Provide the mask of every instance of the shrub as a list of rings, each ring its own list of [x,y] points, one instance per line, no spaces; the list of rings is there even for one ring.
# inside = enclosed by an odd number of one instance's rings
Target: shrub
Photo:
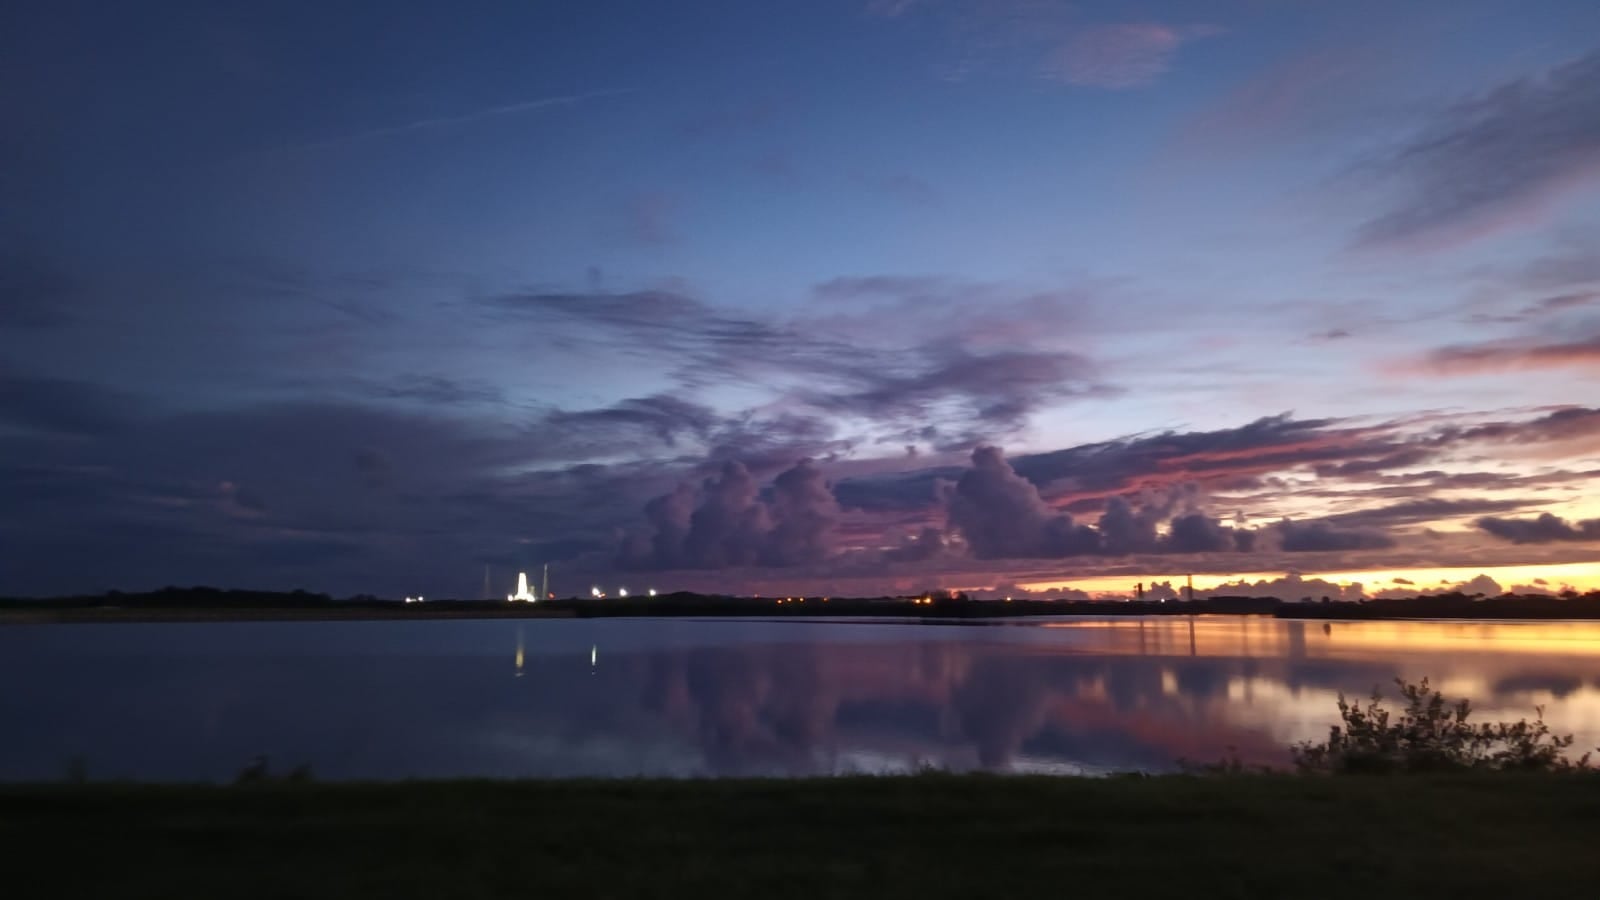
[[[1553,735],[1542,719],[1543,707],[1535,707],[1536,718],[1513,723],[1469,724],[1469,701],[1449,702],[1424,679],[1418,685],[1395,679],[1406,705],[1397,718],[1382,706],[1382,697],[1376,687],[1368,704],[1350,703],[1341,693],[1338,703],[1342,725],[1333,726],[1326,743],[1302,742],[1290,748],[1296,769],[1304,773],[1408,773],[1473,770],[1570,771],[1588,769],[1589,753],[1572,761],[1564,753],[1574,742],[1572,735]]]

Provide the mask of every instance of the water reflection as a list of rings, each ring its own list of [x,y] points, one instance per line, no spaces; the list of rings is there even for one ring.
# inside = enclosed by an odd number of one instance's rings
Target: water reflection
[[[944,768],[1071,772],[1171,768],[1177,759],[1212,760],[1234,751],[1247,760],[1282,763],[1289,742],[1325,735],[1338,691],[1362,694],[1395,678],[1429,676],[1450,694],[1470,696],[1484,718],[1520,718],[1542,703],[1554,729],[1578,734],[1580,748],[1600,744],[1600,624],[1326,623],[1204,617],[1196,619],[1074,621],[977,627],[750,622],[474,622],[32,627],[0,630],[0,677],[11,687],[0,698],[0,718],[13,738],[0,746],[0,779],[57,777],[71,757],[87,758],[91,776],[223,780],[260,753],[284,767],[307,760],[325,778],[446,775],[799,774]]]

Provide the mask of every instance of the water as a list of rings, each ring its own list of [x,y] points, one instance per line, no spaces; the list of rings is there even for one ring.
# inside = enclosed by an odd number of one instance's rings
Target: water
[[[453,776],[780,775],[907,771],[922,767],[1070,773],[1171,769],[1179,759],[1211,761],[1233,752],[1251,761],[1285,762],[1291,741],[1322,738],[1336,718],[1335,697],[1428,675],[1451,696],[1467,696],[1483,720],[1529,717],[1538,704],[1557,733],[1576,733],[1579,749],[1600,746],[1600,623],[1293,622],[1258,617],[1013,621],[989,626],[757,620],[543,620],[15,626],[0,631],[0,780],[61,778],[76,758],[94,779],[227,780],[259,754],[280,770],[305,762],[323,779]]]

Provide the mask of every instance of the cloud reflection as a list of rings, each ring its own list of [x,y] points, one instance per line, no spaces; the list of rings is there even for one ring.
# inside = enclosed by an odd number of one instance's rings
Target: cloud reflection
[[[1285,763],[1288,743],[1324,735],[1339,692],[1361,695],[1396,678],[1429,676],[1446,691],[1469,696],[1484,720],[1527,717],[1541,703],[1554,730],[1577,733],[1580,748],[1600,744],[1600,624],[1310,623],[1256,618],[1201,618],[1152,621],[1078,621],[986,627],[718,622],[389,623],[383,627],[209,625],[206,649],[194,649],[193,635],[127,627],[54,626],[0,634],[0,676],[40,687],[0,699],[0,714],[30,738],[0,746],[0,779],[57,777],[64,760],[87,755],[95,777],[225,779],[258,753],[287,765],[309,760],[320,777],[647,775],[802,775],[939,768],[1074,773],[1172,769],[1178,760],[1213,761],[1233,752],[1250,762]]]

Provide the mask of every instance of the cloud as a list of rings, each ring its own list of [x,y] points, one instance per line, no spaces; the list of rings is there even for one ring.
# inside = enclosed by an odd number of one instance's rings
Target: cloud
[[[830,487],[813,463],[805,459],[777,476],[766,496],[749,470],[738,461],[726,461],[718,472],[695,488],[682,484],[646,503],[645,513],[652,530],[648,536],[633,535],[623,545],[617,564],[628,569],[720,569],[755,566],[787,567],[826,560],[834,553],[833,532],[840,511]]]
[[[1525,315],[1544,315],[1594,305],[1600,305],[1600,293],[1591,292],[1562,294],[1544,298],[1529,306],[1525,311]]]
[[[1269,596],[1292,602],[1307,600],[1315,601],[1323,597],[1333,600],[1356,601],[1364,598],[1375,599],[1405,598],[1453,593],[1480,594],[1487,596],[1499,596],[1504,592],[1500,584],[1484,573],[1462,582],[1446,584],[1432,588],[1417,588],[1409,580],[1397,578],[1392,582],[1407,586],[1370,591],[1363,583],[1337,584],[1318,578],[1306,578],[1297,573],[1290,573],[1281,578],[1260,580],[1253,583],[1243,580],[1223,584],[1203,593],[1208,596],[1229,595]]]
[[[1233,551],[1248,551],[1254,548],[1255,535],[1251,532],[1234,529],[1223,525],[1219,520],[1198,511],[1173,517],[1169,524],[1169,532],[1160,548],[1166,552],[1183,554],[1190,553],[1209,553]]]
[[[1480,574],[1463,582],[1447,584],[1432,588],[1420,588],[1412,587],[1383,589],[1375,592],[1369,592],[1368,596],[1374,599],[1395,599],[1456,593],[1471,595],[1478,594],[1490,597],[1499,596],[1505,592],[1499,583],[1486,574]],[[1395,579],[1396,583],[1401,583],[1402,579]],[[1409,585],[1412,582],[1402,582]]]
[[[446,406],[461,406],[473,404],[492,404],[502,402],[505,396],[497,386],[483,380],[457,378],[436,374],[406,373],[389,379],[355,378],[329,379],[302,379],[289,382],[292,386],[307,388],[322,392],[346,392],[362,399],[412,401],[423,404]]]
[[[1359,600],[1365,595],[1360,583],[1342,585],[1317,578],[1305,578],[1297,573],[1291,573],[1277,579],[1264,579],[1253,582],[1242,580],[1220,584],[1213,589],[1203,592],[1203,596],[1235,596],[1272,597],[1291,602],[1306,600],[1316,600],[1326,596],[1332,600]]]
[[[1479,518],[1476,523],[1479,528],[1496,537],[1518,544],[1538,544],[1542,543],[1600,541],[1600,519],[1585,520],[1571,523],[1550,513],[1544,513],[1533,519],[1514,519],[1494,517]]]
[[[922,11],[946,27],[958,56],[940,68],[947,79],[960,79],[980,70],[1009,66],[1022,66],[1022,74],[1070,85],[1110,89],[1127,89],[1151,84],[1170,69],[1174,56],[1186,43],[1223,33],[1216,25],[1176,25],[1150,21],[1089,24],[1080,20],[1076,5],[1045,0],[985,0],[981,2],[941,4],[920,0],[868,0],[867,14],[886,19],[908,19]]]
[[[948,525],[963,536],[972,556],[978,559],[1050,558],[1093,555],[1120,556],[1145,553],[1206,553],[1248,550],[1254,546],[1254,534],[1228,527],[1198,508],[1198,493],[1191,485],[1164,492],[1147,492],[1137,507],[1125,497],[1110,497],[1097,525],[1081,524],[1043,501],[1037,487],[1011,467],[997,447],[980,447],[972,453],[972,466],[946,491]],[[1162,522],[1169,524],[1166,535],[1158,532]]]
[[[1588,438],[1600,434],[1600,408],[1575,407],[1557,409],[1530,420],[1488,422],[1464,428],[1445,427],[1425,440],[1434,445],[1445,445],[1481,441],[1526,444],[1557,442]]]
[[[769,505],[774,526],[767,538],[765,553],[767,561],[774,565],[796,565],[827,560],[833,553],[832,532],[841,512],[831,489],[820,470],[807,459],[775,477]]]
[[[1556,252],[1532,260],[1513,273],[1510,281],[1515,285],[1531,290],[1558,291],[1585,284],[1600,283],[1600,249],[1596,246],[1599,242],[1591,235],[1588,240],[1572,242]]]
[[[1097,500],[1147,489],[1166,490],[1183,483],[1220,483],[1302,465],[1385,457],[1404,445],[1380,429],[1342,427],[1335,419],[1296,419],[1287,413],[1263,418],[1235,428],[1185,432],[1168,431],[1070,447],[1060,450],[1019,456],[1009,461],[1017,473],[1044,492],[1054,505],[1078,498]],[[959,477],[961,469],[935,467],[917,471],[844,479],[839,486],[841,501],[848,507],[870,510],[913,509],[927,505],[933,498],[936,481]]]
[[[1109,499],[1097,525],[1102,537],[1102,548],[1110,555],[1126,555],[1135,553],[1154,552],[1159,543],[1157,530],[1162,518],[1161,511],[1153,506],[1147,505],[1137,509],[1125,498],[1119,496]]]
[[[1250,74],[1215,100],[1201,105],[1196,115],[1178,128],[1163,155],[1173,161],[1225,156],[1236,159],[1250,159],[1266,148],[1282,147],[1286,143],[1315,144],[1337,138],[1359,111],[1368,107],[1363,103],[1380,84],[1389,66],[1389,55],[1378,48],[1336,39],[1320,50],[1294,45],[1279,59]]]
[[[1072,397],[1106,390],[1089,380],[1093,367],[1085,358],[1066,352],[1001,351],[973,353],[956,344],[928,348],[922,355],[896,364],[852,365],[842,362],[831,374],[837,383],[829,390],[801,394],[810,405],[832,412],[890,421],[929,421],[942,403],[958,404],[976,428],[990,433],[1014,427],[1037,408]]]
[[[810,334],[797,327],[713,307],[679,292],[655,290],[618,293],[525,293],[491,296],[478,301],[478,306],[500,320],[529,320],[544,331],[582,348],[614,352],[621,346],[644,357],[671,361],[676,377],[687,383],[747,382],[755,374],[807,370],[870,351]]]
[[[949,548],[946,537],[942,530],[933,526],[924,526],[919,531],[904,538],[899,545],[885,552],[883,557],[890,562],[925,562],[945,555]]]
[[[1038,484],[1061,483],[1084,493],[1120,493],[1144,487],[1195,481],[1223,481],[1237,477],[1322,462],[1366,457],[1393,452],[1398,444],[1374,430],[1335,427],[1339,422],[1331,419],[1296,419],[1287,413],[1262,418],[1241,427],[1199,432],[1166,432],[1086,445],[1019,458],[1016,466],[1023,475]]]
[[[1472,375],[1506,371],[1531,370],[1572,367],[1585,368],[1600,367],[1600,335],[1568,341],[1540,342],[1525,340],[1493,342],[1443,347],[1432,351],[1411,367],[1424,372],[1449,376]]]
[[[135,398],[119,390],[87,382],[25,373],[0,365],[0,426],[42,434],[87,436],[107,434],[126,426],[134,413]]]
[[[1175,26],[1151,22],[1108,24],[1079,29],[1048,54],[1041,64],[1046,77],[1074,85],[1116,89],[1126,89],[1150,85],[1168,71],[1177,52],[1185,43],[1221,33],[1215,26]]]
[[[1315,470],[1321,478],[1350,478],[1364,476],[1399,468],[1409,468],[1423,463],[1437,455],[1438,449],[1426,447],[1405,447],[1380,456],[1353,460],[1346,462],[1315,465]]]
[[[1097,553],[1100,547],[1099,534],[1090,527],[1076,524],[1071,516],[1055,512],[1042,501],[1036,487],[1014,471],[997,447],[980,447],[972,452],[972,468],[962,475],[949,493],[948,512],[951,525],[962,533],[973,555],[978,559],[1041,558]]]
[[[648,432],[667,445],[676,444],[682,435],[707,438],[722,418],[708,407],[667,395],[656,395],[648,397],[629,399],[607,407],[578,411],[555,411],[544,417],[543,427],[557,433],[570,429],[585,429],[590,427],[636,429]]]
[[[1562,197],[1590,186],[1600,175],[1600,105],[1600,54],[1599,50],[1532,78],[1515,80],[1444,110],[1388,157],[1373,164],[1372,170],[1393,187],[1397,195],[1386,211],[1362,225],[1355,238],[1358,247],[1423,247],[1497,231],[1526,219]]]
[[[577,105],[591,100],[630,93],[632,89],[608,89],[574,94],[552,96],[482,108],[463,113],[418,119],[395,125],[376,128],[325,139],[300,143],[281,148],[286,151],[312,151],[332,148],[375,139],[461,126],[492,119],[519,115]]]
[[[929,0],[867,0],[866,7],[867,14],[889,18],[901,16],[919,6],[925,5]]]
[[[886,333],[904,335],[907,340],[928,344],[958,340],[968,348],[1017,349],[1048,343],[1051,335],[1081,332],[1089,313],[1100,299],[1101,285],[1084,284],[1062,289],[1040,291],[1001,282],[989,282],[924,275],[879,274],[833,278],[813,286],[813,296],[818,301],[810,320],[820,332],[844,337]]]
[[[1322,521],[1330,525],[1363,528],[1391,527],[1427,523],[1469,515],[1519,510],[1549,502],[1534,498],[1481,498],[1452,499],[1435,497],[1424,497],[1325,517]]]
[[[959,316],[936,327],[902,325],[898,310],[872,317],[870,333],[890,336],[875,344],[852,339],[843,332],[864,333],[861,320],[848,329],[840,322],[775,321],[718,310],[677,292],[648,291],[623,294],[521,294],[490,298],[480,303],[495,316],[537,319],[545,335],[614,353],[620,344],[647,357],[671,362],[670,376],[686,388],[758,383],[776,393],[788,408],[806,407],[805,413],[876,420],[870,427],[899,431],[940,422],[929,438],[945,444],[970,445],[978,435],[1000,436],[1019,427],[1037,409],[1081,397],[1101,396],[1114,389],[1094,379],[1095,367],[1086,357],[1066,350],[1034,348],[1025,343],[982,340],[982,315]],[[892,337],[911,330],[898,344]],[[962,331],[972,323],[977,333]]]
[[[852,448],[853,441],[837,438],[837,424],[825,417],[789,412],[770,415],[743,414],[723,420],[708,438],[707,458],[713,461],[737,460],[753,471],[759,473],[788,467],[805,458],[831,458]]]
[[[706,480],[702,486],[701,501],[690,516],[689,527],[675,568],[723,568],[751,565],[759,561],[761,539],[770,527],[770,518],[766,505],[757,502],[759,487],[749,472],[740,463],[729,461],[718,476]]]
[[[530,491],[498,473],[521,456],[522,434],[500,435],[457,419],[347,404],[277,405],[206,413],[162,414],[128,401],[112,432],[101,428],[98,415],[70,441],[43,445],[0,435],[0,456],[29,463],[27,469],[0,473],[0,493],[19,498],[14,512],[26,528],[5,527],[1,540],[18,554],[5,575],[9,589],[144,587],[191,580],[293,587],[306,576],[351,590],[399,590],[395,579],[438,579],[436,567],[468,569],[477,554],[505,552],[532,526],[579,533],[598,524],[574,522],[563,507],[548,507],[548,524],[527,506]],[[364,548],[361,565],[337,564],[350,555],[333,549],[354,545]],[[73,559],[95,558],[94,572],[81,572]],[[262,546],[286,551],[257,554]],[[604,503],[592,509],[606,516]]]
[[[1385,549],[1395,546],[1394,539],[1378,531],[1368,528],[1341,528],[1324,521],[1301,523],[1286,519],[1269,528],[1280,550],[1287,552],[1319,552]]]

